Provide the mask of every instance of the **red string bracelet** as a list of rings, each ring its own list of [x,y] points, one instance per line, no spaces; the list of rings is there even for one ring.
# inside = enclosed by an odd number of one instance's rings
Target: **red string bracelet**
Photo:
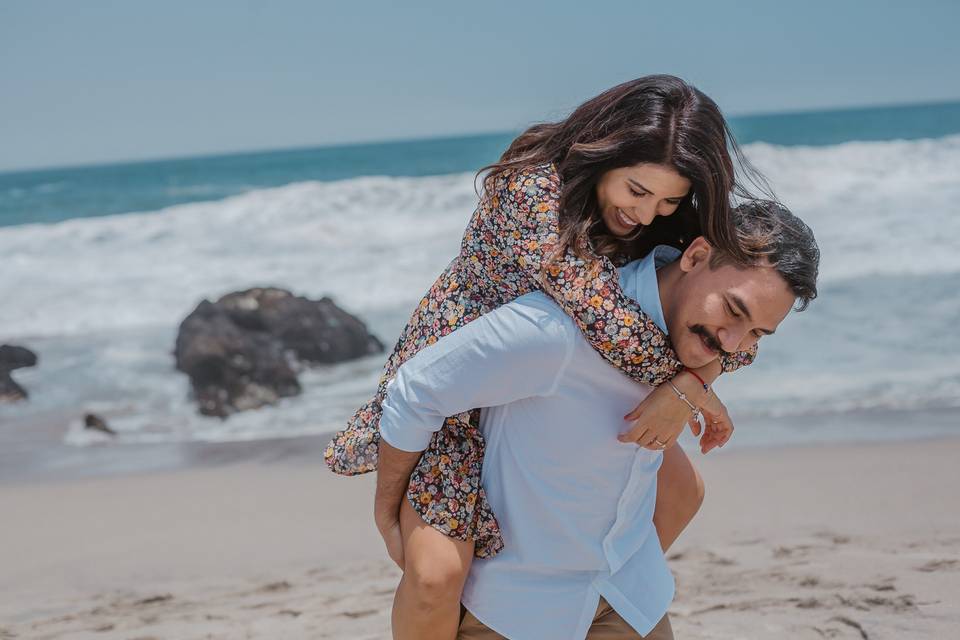
[[[700,382],[703,387],[705,392],[709,392],[709,386],[697,373],[690,369],[685,370],[690,373]]]

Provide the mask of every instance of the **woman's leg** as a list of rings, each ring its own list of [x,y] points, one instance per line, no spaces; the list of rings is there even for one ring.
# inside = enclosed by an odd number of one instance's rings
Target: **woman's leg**
[[[404,573],[395,597],[392,615],[393,636],[395,640],[453,640],[456,636],[460,618],[460,595],[473,558],[474,546],[472,541],[461,541],[448,537],[425,523],[405,498],[401,506],[400,522],[404,545]]]
[[[663,550],[666,551],[675,541],[697,513],[704,499],[704,485],[703,480],[681,447],[676,444],[663,452],[663,461],[658,473],[658,483],[654,522]]]

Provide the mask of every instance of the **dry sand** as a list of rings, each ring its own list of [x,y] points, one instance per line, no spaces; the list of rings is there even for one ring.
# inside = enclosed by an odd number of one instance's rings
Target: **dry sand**
[[[322,465],[290,461],[233,463],[213,468],[0,486],[0,639],[59,638],[70,640],[388,638],[389,608],[398,573],[387,561],[369,516],[373,477],[344,478],[331,475]],[[706,504],[694,524],[669,554],[679,588],[672,614],[678,639],[789,638],[960,638],[960,439],[909,443],[717,452],[697,462],[709,486]]]

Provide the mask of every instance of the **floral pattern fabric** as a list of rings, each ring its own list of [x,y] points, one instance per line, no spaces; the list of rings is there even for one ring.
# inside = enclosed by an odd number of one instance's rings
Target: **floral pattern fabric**
[[[336,434],[325,451],[325,461],[334,472],[350,476],[376,470],[380,419],[386,387],[403,363],[422,349],[481,315],[536,289],[546,292],[573,318],[596,351],[612,364],[637,381],[655,386],[673,377],[682,367],[665,334],[620,288],[615,263],[603,256],[584,261],[569,249],[557,259],[553,254],[559,237],[560,176],[552,163],[531,169],[498,175],[490,191],[485,191],[463,237],[460,252],[421,300],[387,361],[375,396],[355,413],[345,429]],[[479,428],[479,409],[445,419],[411,476],[406,496],[424,521],[447,535],[461,540],[474,539],[476,557],[491,557],[503,547],[500,530],[479,481],[485,444]],[[751,363],[756,350],[730,355],[723,362],[725,372]]]

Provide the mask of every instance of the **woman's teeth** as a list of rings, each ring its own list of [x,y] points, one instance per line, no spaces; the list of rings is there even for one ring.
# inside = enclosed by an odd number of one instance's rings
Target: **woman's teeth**
[[[628,218],[618,207],[617,212],[618,221],[624,226],[627,227],[632,227],[637,225],[638,223]]]

